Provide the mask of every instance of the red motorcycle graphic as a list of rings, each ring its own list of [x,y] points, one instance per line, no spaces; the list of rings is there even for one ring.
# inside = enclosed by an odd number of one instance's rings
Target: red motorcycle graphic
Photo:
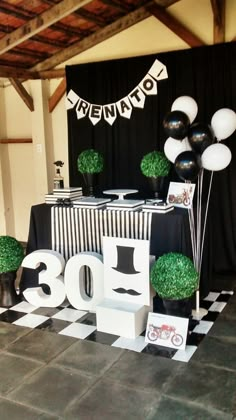
[[[168,340],[171,336],[171,341],[174,346],[181,346],[183,343],[183,337],[179,334],[176,333],[176,331],[175,327],[168,325],[164,324],[161,326],[156,326],[152,324],[149,324],[149,329],[147,333],[147,336],[149,340],[154,342],[155,341],[159,338],[159,339]]]
[[[174,203],[178,204],[182,204],[186,206],[189,206],[191,202],[190,198],[191,196],[192,191],[192,187],[188,188],[190,189],[183,189],[183,190],[182,194],[176,194],[178,195],[170,194],[168,197],[168,199],[169,203],[174,204]]]

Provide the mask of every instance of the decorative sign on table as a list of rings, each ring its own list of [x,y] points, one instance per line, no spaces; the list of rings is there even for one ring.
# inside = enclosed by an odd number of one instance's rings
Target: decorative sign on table
[[[138,303],[144,305],[150,305],[150,292],[149,269],[149,241],[145,240],[140,240],[121,238],[103,237],[104,272],[104,288],[105,296],[110,299],[121,300],[127,302]]]
[[[185,318],[170,316],[162,314],[149,312],[148,317],[145,339],[145,341],[149,343],[154,344],[161,346],[183,350],[185,349],[188,329],[188,325],[189,319]]]
[[[191,208],[192,206],[192,202],[194,194],[195,186],[195,184],[190,183],[186,183],[170,182],[167,197],[167,202],[172,205],[178,207],[187,208]]]

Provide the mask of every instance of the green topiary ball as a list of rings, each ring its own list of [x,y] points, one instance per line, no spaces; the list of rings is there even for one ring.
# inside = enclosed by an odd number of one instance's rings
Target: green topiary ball
[[[167,176],[169,173],[171,165],[170,161],[168,160],[163,152],[158,151],[154,151],[147,154],[142,158],[140,166],[142,174],[147,177],[160,177]]]
[[[90,174],[103,172],[102,171],[104,166],[104,161],[103,157],[100,152],[93,150],[95,149],[87,149],[80,153],[77,160],[77,167],[79,172],[84,173],[90,173]]]
[[[173,299],[177,300],[191,297],[198,287],[198,283],[199,277],[197,272],[191,259],[180,253],[173,253],[175,252],[165,254],[158,259],[153,266],[151,272],[151,282],[155,291],[156,291],[161,298],[168,299]]]
[[[23,247],[20,242],[19,242],[14,238],[10,236],[0,236],[0,273],[4,273],[12,271],[17,271],[20,266],[22,261],[24,257],[24,251]]]

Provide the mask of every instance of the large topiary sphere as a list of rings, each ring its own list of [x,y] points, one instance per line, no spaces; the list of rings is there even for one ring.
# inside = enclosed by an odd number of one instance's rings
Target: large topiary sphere
[[[100,152],[93,150],[95,149],[87,149],[80,153],[77,160],[77,167],[79,172],[84,173],[89,173],[91,174],[98,173],[102,172],[104,165],[104,161],[103,157]]]
[[[180,253],[171,252],[159,257],[153,266],[151,272],[151,282],[155,291],[156,291],[161,298],[168,299],[175,299],[177,300],[191,297],[196,290],[198,286],[199,275],[198,274],[191,259]]]
[[[17,271],[20,266],[22,261],[24,257],[24,251],[23,247],[20,242],[19,242],[14,238],[10,236],[0,236],[0,273],[4,273],[12,271]]]
[[[163,152],[158,151],[154,151],[147,154],[142,158],[140,166],[141,171],[144,176],[149,177],[163,177],[168,175],[170,170],[171,164]]]

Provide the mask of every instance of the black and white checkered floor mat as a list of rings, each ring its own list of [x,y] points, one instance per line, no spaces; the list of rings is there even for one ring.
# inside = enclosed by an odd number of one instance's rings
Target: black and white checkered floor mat
[[[219,315],[223,310],[233,293],[232,291],[224,291],[218,292],[210,292],[205,299],[200,302],[200,307],[208,310],[208,313],[197,324],[190,326],[189,333],[185,350],[178,350],[151,344],[145,343],[145,332],[135,339],[129,339],[97,331],[96,326],[96,314],[89,312],[77,310],[67,303],[57,308],[48,308],[36,307],[24,301],[10,308],[4,308],[0,307],[0,321],[9,323],[20,326],[39,329],[64,335],[96,342],[103,344],[149,354],[156,356],[160,356],[179,361],[188,362],[212,326]]]

